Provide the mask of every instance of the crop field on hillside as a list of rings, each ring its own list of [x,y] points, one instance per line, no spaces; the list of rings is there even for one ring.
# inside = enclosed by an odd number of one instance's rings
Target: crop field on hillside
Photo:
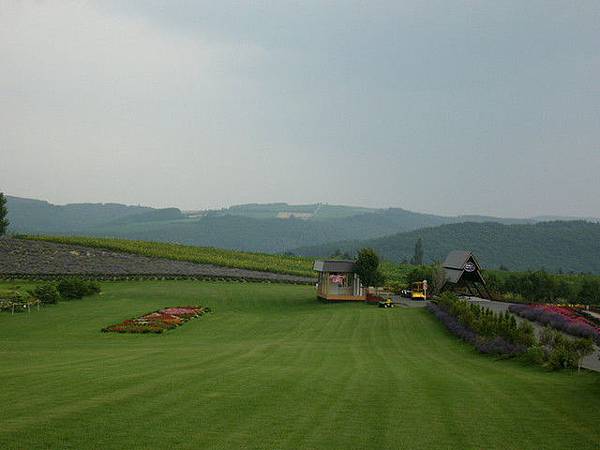
[[[28,239],[99,248],[147,256],[214,265],[235,268],[287,274],[308,277],[316,277],[312,269],[315,260],[308,258],[280,255],[240,252],[221,249],[154,242],[107,238],[83,237],[43,236],[27,236]],[[404,282],[406,274],[412,267],[407,265],[400,265],[388,262],[383,262],[381,268],[387,280]]]
[[[378,448],[595,449],[600,441],[599,373],[549,372],[517,362],[482,356],[447,333],[435,318],[423,309],[382,309],[362,304],[327,304],[316,301],[311,286],[180,281],[102,282],[102,293],[79,301],[64,302],[29,313],[0,314],[0,405],[0,449],[85,448],[121,449],[126,448],[307,449]],[[103,327],[168,306],[202,305],[214,312],[161,335],[101,333]],[[16,283],[0,282],[0,290],[14,287]],[[22,290],[33,284],[20,283]]]
[[[183,260],[149,257],[137,254],[83,246],[36,240],[16,239],[0,239],[0,277],[6,278],[57,277],[76,275],[101,279],[140,277],[151,278],[171,278],[222,279],[301,283],[314,284],[314,278],[287,274],[218,266],[191,262]]]
[[[37,236],[29,236],[28,239],[40,240],[68,244],[72,244],[138,254],[146,256],[163,258],[229,267],[313,277],[312,265],[313,261],[306,258],[256,253],[240,252],[209,247],[198,247],[166,243],[121,239],[86,237]]]

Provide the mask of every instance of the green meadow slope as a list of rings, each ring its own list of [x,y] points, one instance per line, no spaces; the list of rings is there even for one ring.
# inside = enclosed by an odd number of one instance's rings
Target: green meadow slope
[[[131,448],[294,449],[404,448],[417,449],[479,448],[494,449],[596,449],[600,440],[599,373],[550,373],[512,361],[500,361],[482,356],[447,333],[441,325],[424,310],[398,308],[387,310],[360,304],[325,304],[315,301],[313,288],[301,286],[178,281],[102,283],[102,295],[51,307],[29,314],[0,314],[0,405],[0,449],[92,448],[115,449]],[[215,311],[164,335],[133,335],[101,334],[102,327],[161,307],[202,303]]]

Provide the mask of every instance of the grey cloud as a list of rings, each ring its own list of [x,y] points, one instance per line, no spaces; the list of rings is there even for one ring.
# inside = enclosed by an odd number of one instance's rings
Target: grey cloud
[[[327,202],[400,207],[447,214],[478,213],[518,216],[542,214],[598,215],[600,180],[595,174],[600,163],[600,56],[598,52],[600,9],[597,2],[452,2],[332,1],[278,2],[117,1],[90,3],[17,3],[0,9],[0,38],[1,82],[0,188],[12,194],[47,198],[54,201],[117,201],[198,208],[253,201]]]

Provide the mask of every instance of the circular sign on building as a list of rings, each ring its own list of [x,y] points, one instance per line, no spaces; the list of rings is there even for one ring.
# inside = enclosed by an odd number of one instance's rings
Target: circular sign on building
[[[465,264],[464,269],[467,272],[474,272],[476,269],[476,267],[474,263],[469,261]]]

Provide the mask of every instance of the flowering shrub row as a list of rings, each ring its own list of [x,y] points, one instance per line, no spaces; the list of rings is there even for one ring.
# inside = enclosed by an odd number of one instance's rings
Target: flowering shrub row
[[[436,304],[432,303],[427,306],[428,310],[434,314],[446,327],[449,331],[463,340],[472,344],[482,353],[509,356],[513,356],[524,353],[534,339],[533,328],[525,322],[518,326],[513,316],[495,313],[485,308],[462,301],[450,294],[443,294]]]
[[[118,324],[112,325],[102,329],[102,332],[133,333],[161,333],[179,326],[193,318],[201,316],[205,313],[210,312],[209,308],[198,306],[185,306],[181,307],[170,307],[155,311],[133,319],[126,320]]]
[[[593,339],[596,343],[600,345],[600,327],[596,325],[578,312],[576,308],[564,306],[541,304],[533,304],[529,305],[519,304],[509,305],[509,311],[529,320],[535,321],[561,331],[565,332],[574,336]]]
[[[479,352],[504,356],[519,356],[523,360],[530,363],[542,365],[554,370],[565,368],[579,368],[584,357],[594,351],[591,339],[568,339],[561,333],[547,326],[539,340],[535,336],[533,328],[526,320],[518,324],[512,315],[505,313],[494,313],[484,308],[458,299],[455,295],[446,293],[442,295],[436,304],[432,303],[426,307],[445,325],[448,330],[465,341],[474,345]]]

